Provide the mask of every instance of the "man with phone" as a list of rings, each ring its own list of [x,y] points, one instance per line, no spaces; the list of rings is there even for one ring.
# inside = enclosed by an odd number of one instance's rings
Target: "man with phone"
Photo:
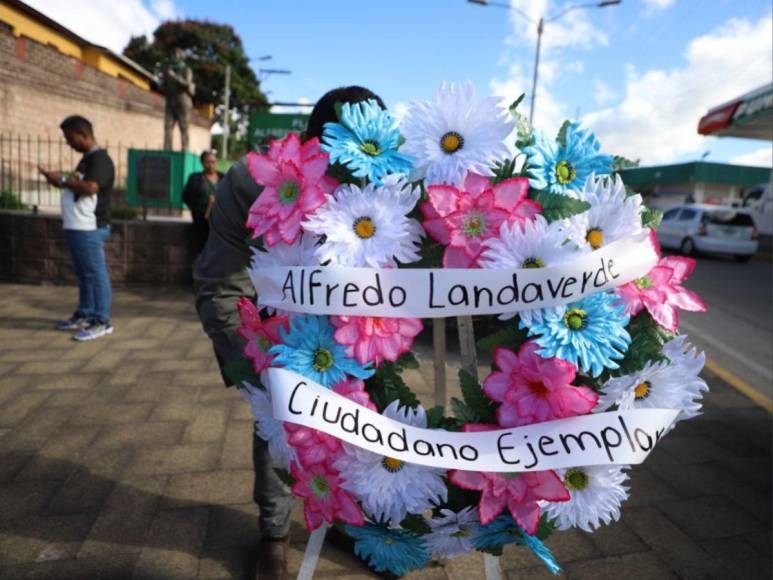
[[[114,165],[107,152],[99,147],[95,139],[92,125],[85,117],[74,115],[63,120],[60,127],[69,146],[83,155],[74,172],[39,170],[51,185],[61,189],[61,208],[65,238],[71,255],[73,270],[79,283],[79,299],[78,306],[70,318],[57,322],[57,328],[66,331],[75,331],[73,338],[79,341],[87,341],[111,334],[113,330],[110,320],[112,292],[103,245],[110,235],[110,198],[114,181]]]

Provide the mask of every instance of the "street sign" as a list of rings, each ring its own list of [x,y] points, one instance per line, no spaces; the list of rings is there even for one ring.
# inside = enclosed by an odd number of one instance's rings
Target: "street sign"
[[[267,112],[253,112],[250,117],[249,130],[249,143],[251,148],[255,149],[274,139],[280,139],[290,132],[294,132],[299,133],[305,130],[309,116],[302,114],[278,114]]]

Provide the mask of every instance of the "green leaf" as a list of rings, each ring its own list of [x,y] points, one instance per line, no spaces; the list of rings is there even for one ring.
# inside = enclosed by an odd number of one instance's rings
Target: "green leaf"
[[[291,487],[295,484],[295,480],[291,474],[286,470],[282,468],[276,468],[275,466],[274,470],[279,479],[289,487]]]
[[[528,338],[528,330],[519,328],[516,320],[509,320],[504,327],[489,335],[478,340],[477,345],[479,350],[492,353],[497,346],[503,346],[516,351]]]
[[[243,388],[243,382],[246,381],[256,387],[261,387],[261,382],[257,374],[255,373],[253,363],[248,359],[243,357],[238,357],[227,362],[222,369],[227,378],[238,388]]]
[[[415,356],[412,352],[408,351],[399,356],[395,362],[398,371],[400,372],[405,369],[419,369],[419,363]]]
[[[608,378],[630,374],[639,371],[649,362],[660,362],[668,359],[662,354],[662,346],[675,336],[658,325],[647,312],[643,311],[632,319],[627,328],[632,340],[622,360],[618,361],[619,368],[607,371],[602,376],[605,382]]]
[[[443,420],[444,410],[443,406],[438,405],[431,408],[426,411],[427,423],[427,428],[431,429],[435,429],[439,428]]]
[[[516,158],[507,160],[496,162],[493,171],[494,175],[491,180],[493,185],[496,185],[513,177],[516,175],[515,164],[516,166]]]
[[[408,514],[400,524],[401,527],[409,531],[418,535],[422,535],[430,533],[432,530],[422,515],[414,514]]]
[[[477,413],[456,397],[452,397],[450,401],[451,407],[455,417],[464,424],[471,423],[477,423],[479,422]]]
[[[466,423],[495,423],[495,404],[485,394],[480,384],[465,369],[460,369],[459,374],[459,378],[463,402],[453,397],[451,401],[452,408],[456,417]]]
[[[566,135],[568,130],[573,123],[569,120],[565,120],[560,129],[557,135],[556,141],[563,147],[567,146],[566,145]]]
[[[514,115],[516,114],[516,111],[518,107],[525,97],[525,93],[522,93],[508,108],[509,112]]]
[[[537,530],[535,535],[539,540],[544,541],[552,534],[555,529],[555,524],[547,518],[547,516],[543,514],[539,522]]]
[[[651,228],[655,229],[659,226],[663,216],[663,212],[661,210],[653,208],[646,208],[642,213],[642,226],[646,228]]]
[[[531,199],[541,204],[543,208],[542,214],[549,223],[561,219],[568,218],[588,210],[592,206],[587,202],[564,195],[555,194],[545,191],[533,191],[529,193]]]
[[[381,411],[392,402],[399,399],[401,405],[414,409],[418,406],[419,402],[416,396],[402,379],[393,363],[385,360],[374,375],[367,380],[368,391],[371,396],[371,399]]]
[[[533,140],[533,129],[526,116],[519,113],[514,113],[513,115],[516,120],[516,128],[517,136],[515,145],[520,150],[525,148],[531,145]]]

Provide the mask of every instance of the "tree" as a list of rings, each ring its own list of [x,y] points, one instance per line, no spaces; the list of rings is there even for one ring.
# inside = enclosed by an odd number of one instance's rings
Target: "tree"
[[[231,26],[196,20],[179,20],[162,23],[154,32],[152,42],[145,36],[132,37],[122,53],[157,75],[171,56],[173,48],[179,47],[185,51],[187,62],[193,71],[196,88],[195,104],[215,104],[218,118],[222,121],[222,107],[217,108],[223,101],[225,66],[231,65],[231,98],[232,115],[231,124],[240,126],[234,128],[234,133],[243,129],[241,125],[246,124],[251,109],[264,109],[268,107],[268,101],[254,72],[251,68],[240,38]]]

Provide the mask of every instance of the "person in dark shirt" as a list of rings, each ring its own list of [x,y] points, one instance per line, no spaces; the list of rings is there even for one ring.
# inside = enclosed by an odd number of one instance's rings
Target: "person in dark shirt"
[[[75,330],[74,339],[81,341],[92,340],[113,333],[113,327],[110,323],[112,292],[105,256],[104,245],[110,234],[110,203],[115,174],[113,162],[106,151],[97,145],[91,123],[83,117],[75,115],[66,118],[60,125],[68,145],[83,156],[73,172],[40,170],[50,184],[62,190],[61,203],[64,234],[71,256],[73,269],[79,283],[79,303],[71,318],[57,322],[57,328],[61,330]]]
[[[204,171],[191,174],[188,179],[183,192],[183,201],[190,209],[193,221],[193,235],[197,254],[199,254],[206,244],[209,233],[209,216],[214,200],[215,189],[219,181],[223,178],[224,174],[217,171],[217,159],[212,151],[206,151],[201,154],[200,159]]]
[[[194,284],[196,292],[196,306],[204,329],[212,341],[216,357],[222,372],[226,363],[242,356],[244,341],[235,331],[240,325],[236,303],[243,295],[255,300],[255,292],[247,272],[252,254],[247,242],[251,233],[246,227],[249,208],[263,190],[250,175],[246,162],[243,158],[232,167],[218,186],[209,222],[210,234],[206,245],[196,262],[194,269]],[[286,545],[293,499],[289,489],[274,472],[267,445],[253,430],[254,499],[260,509],[261,542],[256,578],[263,580],[282,578],[286,567]],[[324,124],[337,121],[336,104],[374,99],[385,109],[380,98],[364,87],[351,86],[333,90],[325,94],[317,103],[311,113],[303,139],[321,138]],[[226,386],[234,384],[222,373]]]

